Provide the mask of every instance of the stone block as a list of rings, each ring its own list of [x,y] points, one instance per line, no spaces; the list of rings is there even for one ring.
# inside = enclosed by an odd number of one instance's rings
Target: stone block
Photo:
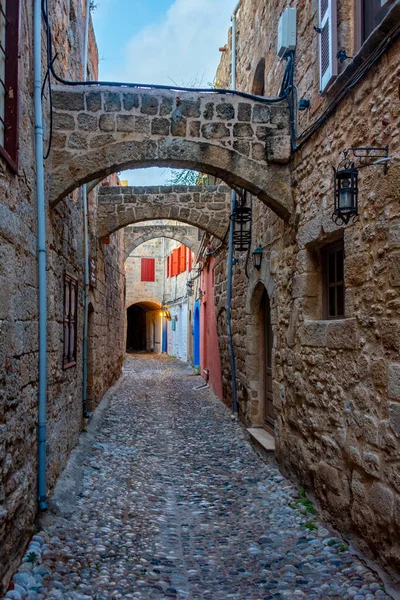
[[[260,162],[264,160],[265,160],[265,147],[263,144],[257,143],[252,143],[252,153],[251,155],[253,159]]]
[[[85,109],[84,102],[84,92],[66,91],[61,91],[57,90],[53,92],[52,97],[53,106],[56,110],[75,111],[80,111]]]
[[[165,116],[170,115],[173,109],[173,102],[172,98],[167,97],[163,97],[161,98],[160,111],[160,116]]]
[[[233,128],[233,134],[235,138],[252,138],[254,134],[251,124],[245,123],[236,123]]]
[[[171,135],[177,137],[185,137],[186,135],[187,118],[182,118],[181,120],[177,121],[172,120],[171,123]]]
[[[252,121],[255,123],[269,123],[271,118],[270,109],[266,104],[255,104],[253,107],[253,116]]]
[[[138,93],[124,92],[122,97],[123,99],[123,106],[124,110],[129,111],[133,109],[137,109],[139,106],[139,97]]]
[[[400,252],[393,252],[390,257],[389,270],[389,274],[390,284],[395,287],[400,287]]]
[[[204,124],[202,127],[202,134],[204,138],[209,139],[220,139],[224,137],[230,137],[230,130],[226,127],[224,123],[218,122],[213,122],[208,124]]]
[[[368,504],[379,518],[385,521],[391,521],[393,516],[394,506],[394,495],[392,490],[385,485],[379,482],[374,482],[371,487],[368,496]]]
[[[134,121],[135,117],[132,115],[117,115],[117,131],[120,132],[133,132],[134,128]]]
[[[142,94],[142,103],[140,111],[143,114],[153,116],[158,113],[159,101],[157,97],[149,94]]]
[[[289,135],[281,135],[277,136],[271,136],[267,139],[266,146],[266,150],[267,160],[270,162],[283,163],[283,164],[287,163],[290,159],[291,153],[291,140]]]
[[[389,404],[389,423],[391,428],[397,437],[400,437],[400,404],[399,404],[391,402]]]
[[[400,401],[400,363],[393,363],[388,365],[388,394],[390,398],[396,400]]]
[[[400,352],[400,328],[399,324],[392,320],[388,319],[382,319],[380,326],[380,330],[382,342],[383,345],[386,350],[396,352],[396,353]]]
[[[320,283],[320,279],[318,274],[314,273],[309,273],[305,274],[297,274],[293,276],[292,281],[292,298],[312,297],[316,297],[319,293]]]
[[[326,321],[327,329],[326,344],[328,348],[335,349],[347,349],[352,350],[357,347],[357,325],[355,319],[345,319],[339,320]]]
[[[11,306],[11,301],[13,294],[13,290],[14,286],[7,277],[0,276],[0,320],[4,320],[8,317]]]
[[[243,122],[250,122],[251,120],[251,115],[252,109],[250,104],[242,102],[240,102],[238,106],[238,121]]]
[[[277,126],[271,125],[266,126],[268,125],[262,126],[264,125],[258,125],[256,128],[256,137],[261,141],[266,141],[271,135],[276,127]]]
[[[388,242],[390,247],[393,248],[400,248],[400,222],[396,221],[390,225],[389,230],[389,237]]]
[[[121,97],[120,93],[116,92],[106,91],[104,94],[104,110],[107,112],[117,112],[121,111]]]
[[[181,101],[179,107],[181,112],[184,117],[191,118],[199,118],[201,113],[200,110],[200,99],[185,99]]]
[[[203,118],[206,120],[212,120],[214,117],[214,104],[211,102],[210,102],[205,105],[205,108],[203,112]]]
[[[102,93],[98,92],[91,91],[86,94],[86,106],[88,111],[91,112],[97,112],[101,110],[102,108]]]
[[[103,133],[105,134],[100,134],[93,137],[90,141],[90,148],[96,148],[100,147],[105,146],[114,142],[115,140],[115,136],[110,133]]]
[[[315,473],[316,473],[317,487],[325,487],[333,491],[339,491],[339,479],[338,470],[334,467],[322,461],[317,465]]]
[[[156,117],[152,120],[151,125],[151,131],[152,135],[161,135],[165,136],[169,135],[170,129],[170,123],[169,119]]]
[[[216,105],[216,109],[217,117],[221,118],[225,120],[231,120],[235,118],[235,111],[234,106],[230,103],[222,102],[224,103],[218,104]]]
[[[87,149],[87,136],[84,134],[80,132],[73,132],[69,137],[68,141],[68,145],[70,148],[83,150],[82,149]]]
[[[53,118],[53,126],[55,130],[75,130],[75,120],[73,116],[67,113],[54,113]]]
[[[243,155],[248,156],[250,155],[250,142],[243,140],[235,140],[233,143],[233,148],[238,152]]]
[[[144,116],[136,116],[135,119],[135,132],[140,134],[149,135],[150,133],[150,120],[148,117]]]
[[[326,347],[327,343],[327,325],[325,321],[317,321],[305,320],[302,327],[300,329],[300,341],[303,346],[318,347]]]
[[[200,137],[201,125],[201,121],[191,121],[189,124],[189,136],[192,137],[196,138]]]
[[[100,116],[99,123],[99,127],[101,131],[108,132],[115,131],[116,128],[115,115],[109,114],[103,114]]]
[[[96,131],[97,129],[97,117],[83,113],[82,113],[78,115],[78,125],[79,129],[87,131]]]

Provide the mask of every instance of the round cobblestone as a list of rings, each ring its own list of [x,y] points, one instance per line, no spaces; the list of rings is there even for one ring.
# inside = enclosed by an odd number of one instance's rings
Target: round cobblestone
[[[254,451],[241,424],[232,421],[229,410],[206,389],[196,390],[201,378],[192,375],[187,365],[166,357],[136,355],[127,358],[122,381],[114,393],[84,462],[82,485],[71,518],[54,515],[46,518],[46,528],[33,537],[23,563],[13,579],[16,588],[7,593],[8,598],[80,600],[116,600],[120,598],[139,600],[275,600],[291,598],[349,600],[389,598],[377,576],[350,553],[346,545],[322,526],[313,512],[305,512],[298,493],[274,465],[265,464]]]

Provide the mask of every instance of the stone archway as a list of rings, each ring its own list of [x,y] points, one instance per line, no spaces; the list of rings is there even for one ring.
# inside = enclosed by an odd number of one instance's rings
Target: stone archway
[[[175,226],[167,224],[163,225],[156,225],[150,224],[139,226],[125,227],[124,234],[125,260],[140,245],[147,241],[158,238],[166,238],[175,240],[183,244],[196,253],[200,243],[197,237],[197,228],[189,226]]]
[[[98,236],[102,238],[122,228],[135,223],[162,219],[179,221],[203,230],[220,240],[224,239],[229,222],[231,190],[225,186],[164,186],[159,187],[103,187],[99,188],[98,205]]]
[[[292,213],[289,169],[286,165],[290,158],[289,112],[285,101],[271,104],[258,98],[242,97],[238,94],[198,93],[175,92],[170,90],[136,89],[115,86],[95,88],[83,85],[72,88],[55,86],[53,94],[54,118],[54,134],[49,173],[50,202],[52,206],[79,186],[117,171],[148,166],[164,166],[193,169],[219,177],[232,187],[242,187],[257,196],[282,218],[288,220]]]

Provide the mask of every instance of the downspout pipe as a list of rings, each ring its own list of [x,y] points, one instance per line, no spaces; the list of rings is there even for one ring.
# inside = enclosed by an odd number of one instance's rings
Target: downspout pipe
[[[41,25],[41,0],[34,0],[34,13],[33,17],[34,37],[34,107],[35,141],[36,185],[38,234],[38,284],[39,306],[39,371],[38,394],[38,504],[40,510],[47,510],[46,469],[46,414],[47,392],[47,297],[46,248],[46,220],[44,174],[43,127],[41,90],[42,86],[41,77],[42,62]]]
[[[84,418],[89,418],[90,414],[87,409],[88,350],[88,333],[89,311],[89,233],[88,210],[88,193],[87,186],[85,183],[82,188],[84,228],[84,320],[83,343],[83,392],[82,409]],[[86,10],[84,44],[83,71],[83,81],[86,82],[87,78],[88,55],[89,35],[90,7],[90,0],[86,0]]]
[[[238,404],[236,378],[236,368],[233,344],[232,326],[231,317],[232,289],[233,267],[233,239],[234,225],[235,191],[232,189],[231,199],[230,222],[229,236],[228,259],[227,286],[227,298],[226,302],[227,322],[227,330],[231,371],[233,401],[233,413],[236,418],[238,417]],[[240,0],[239,0],[234,10],[231,18],[232,24],[232,90],[236,90],[236,15],[240,6]]]

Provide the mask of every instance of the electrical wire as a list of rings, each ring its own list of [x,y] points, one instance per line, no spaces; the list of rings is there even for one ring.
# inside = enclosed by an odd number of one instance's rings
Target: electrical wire
[[[48,0],[42,0],[42,10],[47,32],[48,60],[48,67],[55,80],[63,85],[72,86],[90,86],[107,87],[111,86],[115,87],[148,89],[165,90],[182,92],[215,93],[223,95],[230,94],[240,97],[256,100],[261,103],[270,104],[280,103],[286,99],[285,93],[275,98],[268,98],[234,90],[217,88],[197,88],[174,85],[173,86],[156,84],[126,83],[117,82],[89,81],[85,82],[66,80],[59,76],[56,72],[54,66],[54,61],[56,57],[53,58],[52,51],[52,39],[51,28],[49,19]],[[287,72],[290,68],[289,61],[285,71],[284,78],[290,76]]]

